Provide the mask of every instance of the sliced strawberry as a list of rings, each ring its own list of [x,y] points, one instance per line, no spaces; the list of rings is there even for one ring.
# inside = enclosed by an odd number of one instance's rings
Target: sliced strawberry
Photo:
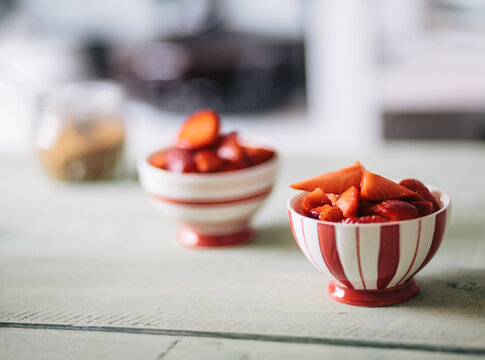
[[[301,206],[303,213],[308,216],[312,216],[312,209],[322,206],[326,204],[332,204],[324,192],[319,188],[318,188],[313,191],[309,193],[302,199]]]
[[[338,200],[335,202],[335,206],[339,207],[342,211],[344,217],[353,217],[358,216],[359,210],[360,192],[355,186],[351,186],[339,196]]]
[[[274,156],[275,152],[271,150],[263,148],[258,148],[246,146],[242,146],[245,156],[248,161],[249,165],[252,166],[257,165],[266,161],[270,159]]]
[[[213,145],[217,142],[220,128],[219,117],[217,113],[212,110],[199,110],[190,116],[182,125],[179,131],[176,141],[176,145],[178,148],[194,150]]]
[[[187,172],[196,172],[196,169],[193,157],[193,152],[189,150],[176,148],[173,148],[165,152],[166,159],[165,166],[167,170],[180,173],[182,172],[186,173]]]
[[[357,223],[361,223],[365,224],[372,223],[377,223],[388,222],[390,221],[386,218],[382,216],[378,215],[368,215],[370,216],[354,217],[350,217],[342,221],[344,223],[353,223],[351,224]]]
[[[421,181],[414,179],[403,179],[399,184],[407,188],[408,189],[417,193],[426,201],[430,201],[432,203],[433,207],[433,211],[437,211],[441,208],[439,204],[435,198],[429,190]]]
[[[160,151],[150,156],[148,160],[149,163],[154,166],[161,169],[166,169],[166,162],[167,162],[166,158],[166,154],[167,150],[163,150],[165,151]]]
[[[299,190],[312,191],[319,186],[325,193],[333,193],[340,194],[351,186],[359,188],[362,177],[363,167],[358,161],[349,166],[336,171],[322,174],[290,185],[290,187]]]
[[[203,149],[196,152],[194,156],[194,160],[196,168],[197,168],[197,172],[202,173],[216,172],[221,170],[224,166],[224,160],[220,159],[214,151],[209,149]]]
[[[434,212],[433,207],[433,203],[430,201],[418,201],[414,202],[411,202],[411,204],[417,208],[419,213],[419,216],[425,216],[430,214]]]
[[[244,151],[238,140],[237,132],[231,132],[224,137],[220,143],[217,149],[217,155],[222,159],[226,160],[233,165],[233,170],[246,167],[247,163]]]
[[[372,208],[376,203],[365,200],[361,198],[360,201],[360,205],[359,212],[361,215],[362,216],[372,215],[376,215]]]
[[[390,220],[395,220],[393,221],[401,220],[405,220],[415,218],[419,216],[418,208],[407,202],[399,200],[387,200],[373,206],[372,209],[375,213],[380,215]]]
[[[329,205],[328,204],[313,209],[312,212],[313,216],[319,216],[319,220],[334,222],[338,222],[343,219],[343,215],[341,210],[338,207]]]
[[[333,206],[335,206],[336,201],[338,200],[339,196],[338,194],[330,193],[326,193],[327,196],[330,200]]]
[[[379,201],[404,198],[409,197],[413,197],[415,193],[407,188],[379,175],[370,172],[364,169],[361,184],[361,197],[366,200],[378,202]]]

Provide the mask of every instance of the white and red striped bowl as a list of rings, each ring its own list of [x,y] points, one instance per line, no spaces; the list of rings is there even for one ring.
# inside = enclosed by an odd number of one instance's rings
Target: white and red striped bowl
[[[278,158],[276,153],[273,158],[258,165],[235,171],[205,174],[191,173],[176,173],[154,167],[149,163],[147,158],[138,163],[138,171],[141,184],[146,193],[151,197],[154,203],[164,214],[173,218],[181,224],[178,235],[179,242],[185,246],[192,247],[215,247],[239,245],[250,241],[254,233],[249,224],[251,217],[262,204],[271,192],[276,177]]]
[[[295,240],[306,257],[318,270],[333,277],[328,289],[329,294],[334,300],[348,304],[363,306],[384,306],[404,302],[418,294],[419,285],[413,280],[413,276],[425,266],[435,254],[441,244],[450,215],[450,199],[447,194],[429,187],[441,204],[441,209],[433,214],[410,220],[371,224],[350,224],[321,221],[302,215],[300,208],[301,200],[305,193],[296,194],[288,202],[289,220]]]

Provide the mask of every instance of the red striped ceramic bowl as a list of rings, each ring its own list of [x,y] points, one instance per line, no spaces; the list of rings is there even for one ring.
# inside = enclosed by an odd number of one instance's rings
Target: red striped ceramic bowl
[[[329,275],[333,278],[328,287],[329,296],[337,301],[348,304],[362,306],[382,306],[400,303],[413,298],[419,292],[419,287],[413,276],[425,266],[435,254],[441,244],[450,215],[450,198],[444,193],[429,187],[441,204],[441,209],[430,215],[410,220],[371,224],[349,224],[321,221],[302,215],[300,208],[301,200],[305,193],[301,193],[291,198],[288,202],[289,220],[295,240],[306,257],[318,270]]]
[[[145,159],[138,164],[138,171],[141,184],[146,193],[151,197],[154,203],[164,214],[173,218],[180,223],[178,239],[181,244],[191,247],[215,247],[239,245],[250,241],[254,233],[249,224],[251,217],[261,205],[271,192],[276,176],[278,158],[276,154],[272,158],[258,165],[235,171],[205,174],[187,173],[176,173],[154,167]]]

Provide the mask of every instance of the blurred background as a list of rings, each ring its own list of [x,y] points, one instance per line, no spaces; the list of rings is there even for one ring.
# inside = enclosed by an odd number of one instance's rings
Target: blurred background
[[[74,1],[52,0],[0,0],[0,153],[31,153],[45,113],[46,95],[65,84],[92,79],[107,79],[121,85],[122,94],[108,100],[117,104],[126,125],[127,154],[129,159],[172,143],[176,129],[189,113],[200,108],[212,108],[222,113],[225,128],[239,130],[243,138],[258,140],[275,147],[285,155],[309,155],[321,152],[356,152],[380,147],[384,142],[405,139],[429,141],[482,141],[485,137],[485,0],[306,0],[92,0]]]

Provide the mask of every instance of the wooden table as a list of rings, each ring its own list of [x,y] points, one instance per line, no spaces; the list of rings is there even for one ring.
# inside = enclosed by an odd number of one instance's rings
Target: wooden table
[[[85,184],[61,184],[46,178],[32,159],[0,157],[0,359],[132,358],[143,359],[232,359],[337,358],[371,359],[380,358],[407,359],[474,359],[485,355],[485,144],[445,144],[398,143],[389,145],[375,153],[351,154],[339,158],[283,159],[276,189],[254,221],[259,234],[251,245],[231,249],[193,250],[182,248],[174,241],[176,226],[170,219],[163,218],[152,206],[135,181],[102,182]],[[325,294],[329,279],[316,271],[300,252],[292,237],[286,217],[286,200],[292,193],[287,184],[299,179],[347,165],[358,158],[371,170],[392,178],[416,177],[448,192],[453,201],[452,220],[442,246],[433,260],[417,277],[421,285],[421,293],[411,302],[385,308],[359,308],[334,302]]]

